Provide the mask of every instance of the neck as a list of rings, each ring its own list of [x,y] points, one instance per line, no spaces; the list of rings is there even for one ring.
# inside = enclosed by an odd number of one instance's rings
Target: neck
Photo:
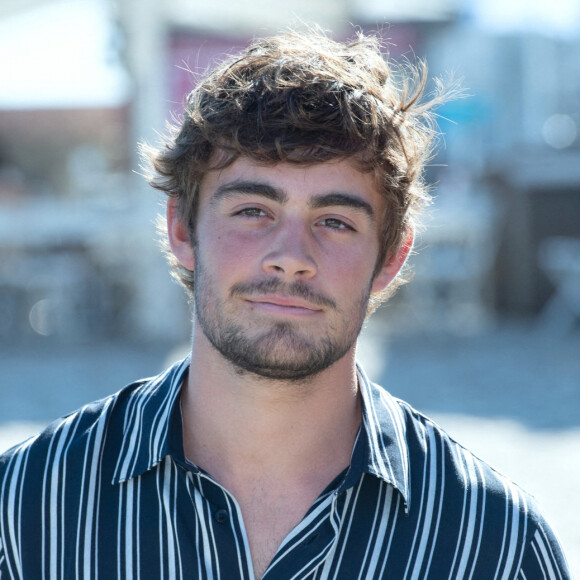
[[[184,427],[184,446],[187,457],[231,491],[246,481],[262,477],[275,484],[272,478],[278,478],[280,482],[323,488],[349,463],[354,440],[361,421],[361,414],[354,359],[354,347],[345,356],[323,372],[300,382],[265,379],[249,373],[241,373],[224,361],[222,357],[199,331],[193,340],[192,369],[182,396]]]

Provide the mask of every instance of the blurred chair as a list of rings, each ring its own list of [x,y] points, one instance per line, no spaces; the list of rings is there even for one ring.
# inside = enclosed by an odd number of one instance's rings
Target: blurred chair
[[[580,238],[562,237],[547,237],[541,244],[538,251],[538,265],[554,285],[554,292],[538,316],[538,328],[545,333],[562,335],[572,330],[580,320]]]

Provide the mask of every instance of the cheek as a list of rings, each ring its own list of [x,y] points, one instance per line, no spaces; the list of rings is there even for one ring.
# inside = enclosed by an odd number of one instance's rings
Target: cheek
[[[319,262],[319,272],[329,283],[331,287],[340,288],[347,293],[351,293],[357,288],[370,284],[376,265],[376,258],[373,252],[363,248],[344,247],[332,252],[327,252]]]
[[[259,244],[249,236],[245,236],[238,233],[216,229],[212,234],[205,237],[205,241],[200,244],[204,259],[208,265],[209,264],[219,277],[228,277],[230,275],[242,270],[247,270],[256,262],[259,257]]]
[[[342,244],[336,247],[331,248],[330,251],[326,252],[328,261],[333,262],[338,269],[351,271],[360,275],[367,271],[372,272],[375,268],[377,257],[377,250],[373,244],[367,240],[366,244],[364,242],[349,244]]]

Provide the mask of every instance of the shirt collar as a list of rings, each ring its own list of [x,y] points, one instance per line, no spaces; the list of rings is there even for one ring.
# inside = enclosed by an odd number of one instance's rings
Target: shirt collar
[[[190,357],[171,367],[160,376],[137,383],[124,408],[123,421],[123,438],[113,480],[114,484],[139,476],[161,462],[168,453],[175,453],[175,443],[171,444],[170,427],[184,377],[190,365]],[[399,404],[386,390],[370,382],[363,369],[358,365],[359,386],[361,391],[363,412],[363,429],[355,447],[349,475],[358,480],[362,471],[370,473],[393,485],[402,495],[407,506],[409,498],[409,466],[405,419]]]
[[[184,361],[176,363],[159,376],[139,382],[133,385],[127,401],[123,408],[123,436],[118,459],[112,483],[114,484],[129,480],[142,474],[161,462],[170,451],[169,431],[174,409],[178,402],[182,383],[191,361],[188,356]],[[120,397],[127,392],[121,391]]]
[[[398,401],[384,389],[369,380],[361,366],[357,365],[359,384],[363,405],[363,425],[367,441],[367,456],[362,465],[362,471],[375,475],[395,487],[402,494],[407,510],[410,498],[410,479],[409,452],[406,434],[406,423],[405,416]]]

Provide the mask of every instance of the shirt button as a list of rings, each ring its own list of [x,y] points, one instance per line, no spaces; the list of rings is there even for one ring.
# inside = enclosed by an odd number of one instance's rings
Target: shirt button
[[[220,524],[224,524],[228,521],[229,517],[228,511],[224,509],[218,509],[214,514],[215,521]]]
[[[317,540],[320,534],[318,533],[314,533],[313,535],[308,538],[304,541],[304,545],[307,546],[311,544]]]

